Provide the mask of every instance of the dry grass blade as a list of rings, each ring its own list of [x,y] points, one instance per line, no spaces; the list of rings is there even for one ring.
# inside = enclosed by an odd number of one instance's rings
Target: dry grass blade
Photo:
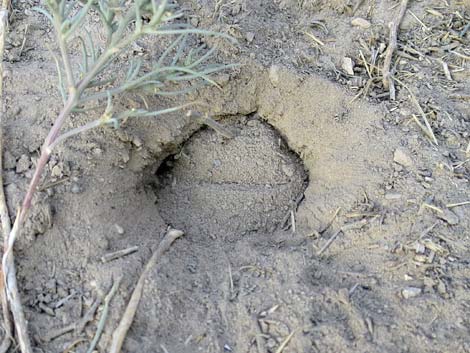
[[[170,247],[175,240],[184,235],[183,231],[172,229],[168,231],[156,250],[151,257],[140,276],[136,286],[132,294],[127,307],[118,326],[113,334],[111,346],[109,353],[119,353],[121,349],[126,336],[135,316],[139,303],[143,293],[144,284],[150,272],[161,257]]]
[[[401,0],[399,12],[395,20],[390,25],[389,44],[386,51],[385,56],[382,73],[383,73],[383,84],[384,88],[389,90],[391,100],[395,100],[395,92],[394,83],[392,79],[392,73],[390,72],[392,60],[393,55],[397,47],[397,37],[400,24],[405,13],[408,5],[408,0]]]
[[[114,282],[109,292],[106,296],[104,300],[104,306],[101,318],[99,321],[98,326],[93,339],[86,353],[91,353],[95,351],[96,346],[98,343],[105,326],[106,322],[108,316],[110,303],[117,291],[119,287],[120,283],[122,279],[120,278]]]
[[[275,353],[282,353],[283,351],[286,347],[294,335],[297,331],[298,330],[293,330],[283,341],[280,345],[276,350]]]
[[[425,128],[422,124],[417,118],[413,115],[414,120],[416,121],[418,125],[423,131],[432,141],[435,145],[438,145],[438,142],[433,130],[427,118],[426,114],[419,103],[417,99],[409,87],[404,83],[400,80],[396,78],[392,78],[405,88],[408,92],[410,96],[410,98],[412,102],[416,107],[425,123]]]

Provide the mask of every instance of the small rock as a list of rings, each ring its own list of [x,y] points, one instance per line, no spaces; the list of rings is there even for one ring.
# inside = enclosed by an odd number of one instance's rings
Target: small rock
[[[341,66],[344,71],[348,74],[352,76],[354,76],[354,68],[355,64],[353,60],[351,58],[347,57],[343,57]]]
[[[399,148],[395,150],[394,155],[394,159],[393,157],[394,162],[399,164],[405,167],[412,167],[414,163],[410,156],[403,150],[403,149]]]
[[[123,162],[124,163],[125,163],[129,162],[130,158],[130,156],[129,151],[125,150],[124,151],[123,150],[121,154],[121,158]]]
[[[71,185],[71,189],[70,189],[73,194],[77,194],[81,192],[82,191],[80,186],[76,183],[74,183]]]
[[[21,173],[25,172],[29,169],[31,165],[31,161],[29,157],[26,155],[22,155],[16,164],[16,173]]]
[[[279,82],[279,75],[280,67],[276,65],[274,65],[270,67],[269,72],[269,78],[271,82],[274,87],[278,87],[277,86]]]
[[[338,290],[338,301],[343,304],[347,304],[346,305],[350,303],[350,299],[349,290],[346,288],[342,288]]]
[[[450,225],[455,225],[459,224],[459,219],[457,215],[455,213],[448,209],[444,209],[443,212],[444,213],[437,213],[437,217],[440,219],[444,220],[446,222]]]
[[[40,309],[45,313],[50,316],[54,317],[55,315],[55,314],[54,310],[45,304],[41,302],[38,304]]]
[[[427,263],[428,261],[428,257],[426,255],[420,254],[418,254],[414,256],[413,260],[419,263]]]
[[[254,40],[255,36],[256,35],[252,32],[248,32],[247,34],[246,32],[246,39],[248,43],[250,43]]]
[[[384,196],[386,200],[397,200],[401,198],[402,196],[401,194],[397,193],[386,193],[388,194],[384,194],[386,195]]]
[[[408,299],[419,296],[422,292],[422,290],[421,288],[413,287],[405,287],[401,292],[403,298]]]
[[[58,164],[54,166],[51,171],[51,176],[55,178],[62,176],[63,168]]]
[[[143,142],[139,137],[135,137],[132,139],[132,143],[138,148],[139,148],[143,146]]]
[[[364,29],[367,29],[371,27],[371,23],[367,20],[362,18],[357,17],[359,18],[354,18],[351,22],[352,25],[358,27],[360,27]]]
[[[424,254],[426,249],[426,247],[422,244],[420,243],[416,243],[415,246],[415,253],[418,254]]]
[[[124,233],[124,228],[117,224],[115,224],[115,228],[118,234],[123,235]]]
[[[448,294],[446,286],[444,282],[440,280],[437,286],[437,290],[440,295],[442,296],[446,296]]]

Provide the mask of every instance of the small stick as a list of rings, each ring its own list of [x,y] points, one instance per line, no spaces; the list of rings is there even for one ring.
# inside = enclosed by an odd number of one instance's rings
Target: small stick
[[[370,80],[371,78],[372,80],[372,74],[369,68],[369,66],[367,60],[366,60],[364,55],[361,49],[360,51],[359,50],[360,54],[360,55],[367,72]]]
[[[332,217],[328,222],[319,232],[320,234],[325,232],[333,223],[339,213],[341,209],[341,207],[338,207]]]
[[[101,257],[101,262],[106,263],[115,260],[122,257],[133,253],[138,251],[139,247],[138,246],[134,246],[129,248],[121,250],[106,254]]]
[[[197,112],[192,111],[188,111],[187,116],[195,118],[200,124],[204,124],[210,127],[216,131],[216,132],[229,139],[232,139],[237,136],[231,131],[223,126],[207,115],[203,115]]]
[[[322,248],[317,252],[318,257],[319,256],[330,247],[333,242],[343,230],[340,228],[339,230],[335,232]]]
[[[395,21],[390,24],[389,46],[387,48],[386,52],[382,71],[383,75],[383,84],[384,88],[390,90],[390,97],[393,101],[395,99],[394,94],[394,84],[391,78],[392,74],[390,72],[393,54],[397,47],[397,36],[400,24],[403,18],[407,8],[408,0],[401,0],[399,12]]]
[[[295,214],[294,210],[292,210],[290,211],[291,221],[292,233],[295,234],[296,230],[296,221]]]
[[[259,353],[266,353],[268,352],[266,348],[265,343],[263,340],[263,333],[260,326],[259,320],[256,318],[253,319],[254,323],[254,326],[256,331],[255,336],[255,340],[258,352]]]
[[[326,44],[323,42],[315,36],[313,34],[306,32],[302,32],[309,37],[315,42],[320,45],[323,46]]]
[[[142,296],[145,282],[150,272],[157,262],[170,247],[175,240],[184,235],[183,231],[172,229],[168,231],[156,250],[151,257],[141,274],[124,313],[118,326],[113,333],[111,347],[108,353],[118,353],[120,352],[125,338],[135,316],[140,300]]]
[[[425,123],[426,127],[428,131],[427,135],[431,138],[435,145],[438,145],[438,141],[426,116],[426,114],[419,103],[417,99],[409,87],[404,83],[400,80],[396,78],[392,78],[400,84],[409,92],[412,103],[416,106]],[[421,128],[422,128],[422,124],[418,124]]]
[[[74,347],[81,343],[83,343],[87,341],[88,340],[84,338],[80,338],[74,341],[70,344],[67,347],[62,353],[67,353],[71,352]]]
[[[102,314],[96,332],[92,341],[86,353],[92,353],[95,349],[98,343],[105,326],[109,311],[109,306],[111,301],[118,289],[122,278],[120,278],[114,282],[109,292],[106,296],[104,300],[104,306]]]
[[[284,349],[290,341],[296,332],[298,330],[293,330],[284,340],[276,350],[275,353],[282,353]]]
[[[29,28],[29,24],[27,24],[25,30],[24,36],[23,39],[22,44],[19,51],[18,57],[21,57],[22,54],[25,46],[28,32]]]
[[[452,81],[453,81],[453,79],[447,63],[445,61],[441,60],[439,60],[443,68],[444,73],[447,80]]]
[[[421,24],[421,25],[425,31],[429,31],[431,29],[423,23],[417,16],[416,14],[415,14],[410,10],[407,11]]]
[[[470,201],[465,201],[463,202],[447,204],[446,207],[450,209],[451,208],[457,207],[459,206],[470,205]]]
[[[5,38],[8,26],[8,19],[10,4],[9,0],[4,0],[1,7],[0,14],[0,101],[1,99],[0,106],[0,220],[2,228],[4,243],[6,248],[9,233],[10,234],[11,228],[11,224],[3,186],[3,122],[5,107],[3,96],[3,78],[4,74],[3,65],[4,48]],[[2,267],[0,270],[0,279],[1,283],[0,287],[1,303],[4,322],[5,337],[0,346],[0,353],[4,353],[8,351],[13,341],[13,328],[5,285],[4,271]]]

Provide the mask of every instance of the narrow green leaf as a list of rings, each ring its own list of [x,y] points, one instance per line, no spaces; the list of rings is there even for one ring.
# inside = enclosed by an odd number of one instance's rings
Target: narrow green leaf
[[[50,13],[46,10],[42,8],[38,7],[34,7],[31,9],[43,15],[53,24],[54,24],[54,21]]]

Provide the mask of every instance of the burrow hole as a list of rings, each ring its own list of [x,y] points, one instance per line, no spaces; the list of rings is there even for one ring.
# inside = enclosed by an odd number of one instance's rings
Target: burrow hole
[[[236,137],[230,140],[207,127],[196,132],[181,147],[180,152],[169,157],[161,164],[156,173],[155,178],[157,201],[161,215],[167,223],[193,236],[210,236],[214,238],[236,237],[259,232],[272,232],[285,225],[286,217],[298,202],[308,183],[307,174],[300,158],[288,148],[282,137],[269,125],[253,115],[224,120],[224,124],[236,133]]]

